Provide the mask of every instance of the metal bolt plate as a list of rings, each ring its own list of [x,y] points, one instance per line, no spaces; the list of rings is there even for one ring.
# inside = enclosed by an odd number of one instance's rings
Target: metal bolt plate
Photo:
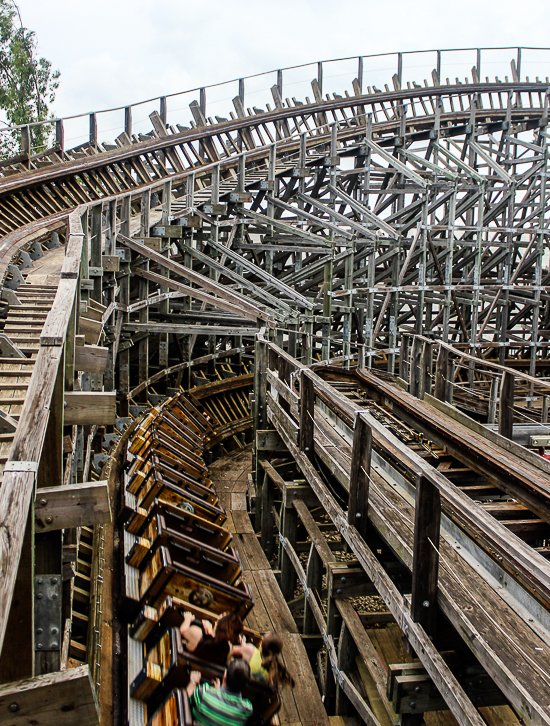
[[[550,436],[530,436],[530,446],[535,447],[545,447],[550,446]]]
[[[35,629],[35,651],[60,651],[61,637],[62,585],[62,577],[60,573],[50,575],[39,575],[34,577],[34,607]]]

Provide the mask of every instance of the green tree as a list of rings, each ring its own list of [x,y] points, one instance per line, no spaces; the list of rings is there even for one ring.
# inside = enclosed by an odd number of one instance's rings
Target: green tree
[[[19,9],[14,0],[0,0],[0,111],[4,118],[4,127],[13,125],[26,124],[52,118],[48,107],[54,100],[59,83],[59,71],[52,72],[51,62],[42,57],[37,59],[35,33],[23,26]],[[21,146],[21,134],[17,132],[0,133],[0,155],[9,156],[19,153]],[[48,147],[53,125],[31,127],[31,146],[34,153]]]

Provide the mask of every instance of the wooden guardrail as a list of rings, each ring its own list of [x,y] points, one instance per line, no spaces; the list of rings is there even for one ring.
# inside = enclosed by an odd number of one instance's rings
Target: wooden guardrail
[[[257,374],[266,384],[257,394],[255,420],[271,421],[282,443],[297,463],[315,496],[353,552],[414,649],[440,693],[460,724],[481,724],[479,715],[464,691],[455,680],[430,640],[436,601],[461,632],[461,615],[452,605],[447,590],[443,595],[438,580],[439,530],[442,513],[457,523],[476,545],[487,548],[506,571],[546,608],[550,605],[550,571],[547,561],[503,527],[415,452],[404,445],[378,421],[280,348],[258,336],[258,344],[263,350],[258,359],[265,368]],[[398,590],[364,540],[369,515],[369,489],[372,483],[370,464],[372,450],[404,474],[416,488],[416,504],[414,512],[414,545],[412,549],[395,539],[401,558],[413,572],[413,595],[410,603]],[[535,723],[549,722],[539,703],[532,708],[525,699],[525,687],[508,672],[504,659],[494,656],[494,644],[475,641],[470,647],[517,709]],[[283,559],[289,557],[303,585],[310,616],[318,622],[337,681],[357,708],[356,696],[339,671],[341,663],[333,650],[327,630],[312,598],[309,579],[293,550],[292,525],[285,521],[287,508],[278,523],[284,542]],[[316,420],[316,402],[336,416],[332,425],[353,433],[350,462],[345,463],[348,457],[329,458],[330,441],[323,454],[316,429],[323,424]],[[260,457],[257,472],[257,504],[262,532],[270,532],[273,525],[272,505],[261,468],[268,469]],[[350,487],[347,513],[318,474],[318,456],[341,483]],[[287,577],[287,565],[282,565],[281,578],[284,587]],[[269,432],[256,425],[257,435],[267,437]],[[300,391],[298,407],[296,387],[299,380]],[[277,486],[286,491],[287,486],[280,482]]]
[[[16,431],[10,455],[5,467],[0,494],[0,653],[3,645],[27,525],[32,527],[33,500],[37,483],[38,466],[41,462],[49,423],[61,426],[63,422],[53,420],[59,413],[57,406],[51,406],[59,377],[63,375],[64,348],[72,312],[76,302],[82,251],[83,232],[80,217],[84,209],[79,208],[69,216],[68,229],[67,255],[64,266],[67,277],[62,277],[52,308],[45,323],[32,376]],[[46,456],[55,456],[55,452],[47,452]]]

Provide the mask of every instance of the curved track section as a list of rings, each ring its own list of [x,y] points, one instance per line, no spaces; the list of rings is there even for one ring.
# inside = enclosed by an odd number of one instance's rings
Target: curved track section
[[[387,692],[371,640],[356,615],[348,586],[322,533],[328,528],[355,556],[357,586],[379,594],[418,659],[412,697],[404,666],[388,686],[402,723],[421,723],[422,712],[449,707],[459,724],[482,724],[477,698],[455,658],[468,650],[492,706],[504,699],[526,724],[550,724],[546,654],[548,643],[548,467],[531,451],[521,457],[511,443],[521,422],[532,426],[529,448],[548,443],[548,383],[544,380],[550,331],[548,243],[548,83],[521,80],[515,65],[512,82],[481,82],[474,68],[471,82],[441,85],[437,72],[427,84],[368,92],[355,82],[352,95],[323,98],[313,83],[313,102],[282,99],[279,86],[272,89],[275,108],[247,114],[238,102],[235,117],[213,123],[194,105],[195,128],[176,131],[152,113],[153,134],[146,140],[123,135],[111,149],[92,141],[81,149],[5,164],[0,182],[1,273],[7,343],[35,361],[27,395],[25,363],[0,360],[12,400],[2,423],[4,473],[0,494],[1,677],[4,681],[61,671],[70,658],[91,663],[100,649],[71,640],[70,604],[76,575],[91,580],[100,569],[78,570],[79,551],[100,552],[100,538],[78,539],[83,527],[105,525],[116,543],[111,517],[115,480],[97,480],[114,427],[141,414],[171,422],[168,398],[187,390],[186,405],[201,409],[209,437],[200,441],[201,454],[239,448],[254,439],[255,522],[265,553],[279,555],[281,588],[296,610],[303,604],[301,626],[330,713],[357,713],[369,724],[393,718],[390,705],[374,715],[372,686],[382,700]],[[471,487],[493,487],[493,511],[514,512],[515,525],[506,526],[438,470],[393,436],[407,426],[421,428],[421,449],[437,444]],[[21,602],[34,602],[35,576],[70,584],[55,610],[56,640],[43,644]],[[350,404],[330,378],[333,365],[371,370],[358,375],[383,410],[382,421]],[[53,266],[31,285],[24,270],[48,249]],[[96,705],[89,680],[80,692],[93,724]],[[479,589],[457,596],[456,572],[471,586]],[[155,440],[167,459],[172,445],[159,431]],[[36,548],[27,521],[43,522]],[[203,468],[193,487],[209,498]],[[356,651],[372,680],[354,672]],[[72,484],[73,506],[56,489]],[[81,611],[81,633],[97,633]],[[452,402],[477,417],[470,424]],[[166,480],[175,474],[159,461]],[[307,569],[297,554],[309,551]],[[526,667],[518,676],[514,656]],[[370,477],[371,455],[378,470]]]

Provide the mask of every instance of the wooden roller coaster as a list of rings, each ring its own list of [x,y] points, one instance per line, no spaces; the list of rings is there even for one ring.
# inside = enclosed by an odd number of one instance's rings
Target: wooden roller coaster
[[[189,92],[191,123],[176,125],[166,96],[149,115],[152,130],[141,134],[132,127],[132,106],[121,110],[121,132],[113,143],[100,140],[103,112],[89,114],[89,138],[66,150],[65,131],[75,118],[41,122],[56,127],[51,149],[31,149],[32,127],[20,126],[21,154],[0,162],[0,720],[6,726],[190,726],[201,721],[188,688],[192,670],[207,681],[224,676],[225,665],[191,650],[182,633],[183,612],[211,622],[228,611],[244,620],[244,639],[258,647],[268,631],[278,633],[295,688],[279,689],[252,676],[243,691],[253,710],[248,723],[287,726],[456,726],[550,725],[550,459],[550,386],[549,81],[524,75],[528,63],[543,77],[548,50],[511,48],[423,52],[431,76],[420,86],[411,75],[413,54],[396,53],[391,87],[383,82],[390,55],[316,63],[308,96],[286,98],[286,88],[312,69],[301,67],[234,81],[233,107],[226,117],[208,115],[207,96],[217,99],[218,87]],[[471,76],[451,81],[456,57],[471,66]],[[506,60],[493,81],[481,74]]]

